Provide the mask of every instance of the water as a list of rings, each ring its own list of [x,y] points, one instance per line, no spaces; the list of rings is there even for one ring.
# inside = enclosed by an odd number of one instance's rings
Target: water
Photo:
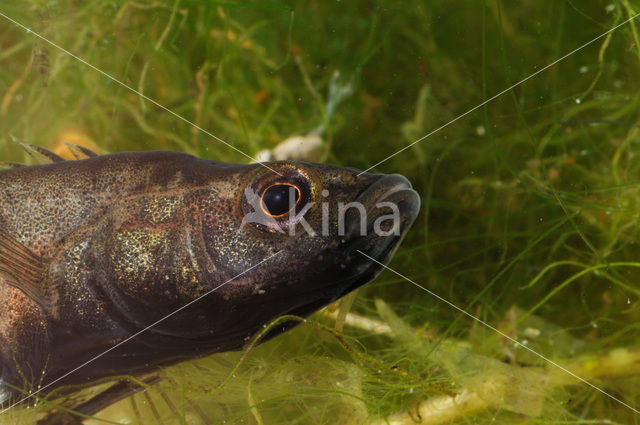
[[[128,150],[170,149],[231,162],[247,162],[262,150],[271,150],[291,136],[321,135],[324,145],[313,159],[365,169],[377,163],[375,171],[404,173],[422,195],[423,212],[389,266],[518,341],[527,328],[540,331],[535,338],[527,337],[527,346],[606,390],[616,377],[616,396],[631,407],[638,408],[637,371],[609,352],[622,348],[634,356],[640,345],[635,327],[640,319],[637,252],[638,181],[639,43],[628,23],[548,68],[543,68],[635,14],[638,6],[627,2],[528,0],[517,3],[445,1],[403,3],[391,2],[223,2],[207,5],[187,0],[171,2],[30,2],[19,0],[0,5],[0,12],[25,27],[0,17],[0,130],[3,161],[35,161],[9,140],[11,135],[68,154],[62,141],[81,144],[104,153]],[[487,409],[451,411],[475,423],[516,423],[521,413],[545,422],[603,419],[629,424],[636,415],[630,408],[584,384],[572,385],[556,367],[445,304],[388,270],[354,297],[341,332],[332,332],[338,313],[328,318],[319,313],[310,322],[248,353],[228,353],[163,370],[161,383],[96,415],[103,418],[144,423],[300,423],[373,423],[383,417],[407,418],[409,406],[423,406],[422,415],[439,415],[425,403],[479,387],[478,380],[499,383],[514,375],[514,398],[487,397]],[[450,351],[439,357],[431,352],[431,341],[444,341]],[[24,423],[31,411],[7,415],[7,423]],[[480,107],[482,103],[539,70],[543,71]],[[589,369],[580,362],[586,356],[609,369]],[[517,402],[525,400],[532,409],[518,411]],[[51,408],[41,404],[35,410],[42,413]],[[78,56],[73,58],[48,41]],[[480,376],[475,364],[486,365]]]

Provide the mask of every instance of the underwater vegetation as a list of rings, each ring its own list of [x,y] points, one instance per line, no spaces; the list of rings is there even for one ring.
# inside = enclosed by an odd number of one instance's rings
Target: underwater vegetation
[[[11,137],[71,155],[63,141],[83,145],[102,153],[166,149],[234,163],[296,154],[315,161],[405,175],[421,197],[422,211],[387,269],[373,282],[265,344],[177,364],[148,377],[121,377],[148,388],[85,417],[84,423],[181,424],[542,424],[636,424],[640,422],[640,43],[640,2],[627,0],[419,1],[142,1],[19,0],[0,3],[0,161],[36,163]],[[100,387],[69,389],[2,413],[2,424],[65,423],[74,408],[111,382]]]

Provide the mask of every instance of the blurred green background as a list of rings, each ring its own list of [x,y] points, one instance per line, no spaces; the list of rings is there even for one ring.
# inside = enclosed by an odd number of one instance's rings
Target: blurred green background
[[[422,196],[422,213],[389,266],[619,399],[601,393],[388,271],[357,292],[352,306],[335,307],[349,318],[343,328],[323,312],[290,332],[246,353],[226,353],[164,369],[162,382],[99,413],[86,423],[378,424],[440,423],[559,424],[640,424],[640,364],[640,248],[638,244],[640,161],[640,19],[626,24],[374,168],[376,172],[405,174]],[[36,33],[253,157],[295,134],[320,133],[324,145],[315,160],[366,169],[640,12],[640,3],[626,0],[418,1],[151,1],[15,0],[0,3],[0,143],[2,161],[32,162],[10,136],[63,152],[62,141],[85,144],[103,153],[131,150],[171,149],[229,162],[248,162],[247,158],[43,40]],[[82,394],[39,403],[36,409],[10,411],[2,423],[33,423],[61,404],[72,407]]]

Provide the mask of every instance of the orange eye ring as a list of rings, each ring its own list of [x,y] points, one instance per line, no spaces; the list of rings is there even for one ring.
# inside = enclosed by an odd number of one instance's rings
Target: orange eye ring
[[[300,188],[294,184],[286,182],[276,182],[269,186],[263,190],[260,196],[260,207],[263,212],[268,216],[273,218],[277,218],[282,217],[286,215],[297,206],[300,201],[302,194]],[[295,189],[297,194],[295,204],[285,212],[281,214],[271,214],[266,207],[264,199],[264,195],[275,186],[289,186]]]

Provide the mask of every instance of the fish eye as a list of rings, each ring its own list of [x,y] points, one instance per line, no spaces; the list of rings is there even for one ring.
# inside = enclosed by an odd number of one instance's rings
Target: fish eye
[[[281,217],[293,210],[300,200],[301,196],[300,188],[293,184],[289,183],[275,183],[265,189],[260,197],[260,205],[263,212],[272,217]]]

